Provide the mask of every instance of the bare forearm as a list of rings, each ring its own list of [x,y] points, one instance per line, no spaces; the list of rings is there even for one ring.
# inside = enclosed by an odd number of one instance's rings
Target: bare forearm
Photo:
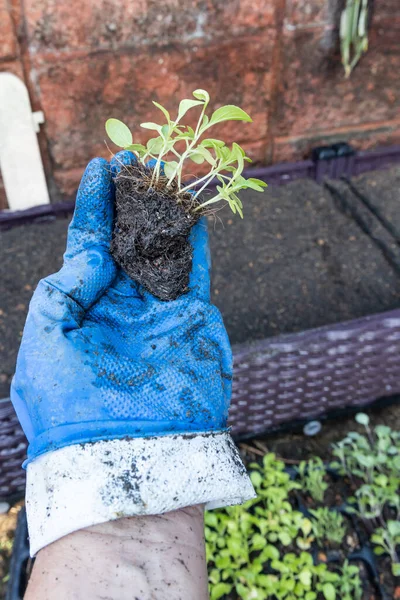
[[[26,595],[25,600],[184,600],[207,600],[208,596],[204,540],[203,507],[196,506],[163,515],[125,518],[84,529],[64,537],[39,552]]]

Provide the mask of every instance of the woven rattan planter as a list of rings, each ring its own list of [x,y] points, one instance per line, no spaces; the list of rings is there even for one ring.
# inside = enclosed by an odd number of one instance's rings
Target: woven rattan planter
[[[229,423],[236,439],[263,434],[294,422],[305,421],[321,417],[338,410],[364,406],[380,398],[400,394],[400,309],[393,311],[290,335],[281,336],[234,348],[235,373]],[[24,477],[20,466],[25,455],[26,443],[10,401],[6,400],[0,402],[0,497],[5,498],[23,493]]]

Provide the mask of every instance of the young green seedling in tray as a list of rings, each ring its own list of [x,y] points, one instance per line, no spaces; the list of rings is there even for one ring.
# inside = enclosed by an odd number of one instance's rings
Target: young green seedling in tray
[[[140,127],[155,133],[145,145],[134,143],[132,133],[126,125],[117,119],[109,119],[106,124],[107,133],[114,144],[134,153],[137,159],[136,163],[124,167],[116,178],[116,207],[117,215],[112,250],[115,259],[130,276],[162,300],[173,300],[187,291],[192,258],[192,247],[188,240],[191,229],[199,220],[201,216],[215,210],[221,203],[227,203],[233,212],[243,217],[243,205],[237,193],[248,188],[261,193],[266,186],[266,182],[253,178],[244,178],[243,173],[245,163],[251,161],[239,144],[233,143],[230,148],[221,140],[209,137],[210,129],[217,124],[232,120],[251,122],[250,116],[241,108],[231,105],[220,107],[211,114],[206,113],[211,98],[205,90],[198,89],[193,92],[194,99],[185,99],[180,102],[176,117],[172,119],[169,112],[157,102],[152,102],[163,114],[163,123],[143,122]],[[184,182],[185,166],[192,164],[205,164],[207,172],[191,183]],[[195,127],[183,124],[184,117],[191,109],[197,109],[200,113]],[[218,181],[215,193],[203,200],[202,195],[214,179]],[[153,161],[151,167],[147,166],[149,159]]]

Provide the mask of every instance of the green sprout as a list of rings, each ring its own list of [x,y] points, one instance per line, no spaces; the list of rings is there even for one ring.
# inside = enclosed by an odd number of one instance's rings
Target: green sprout
[[[371,537],[371,540],[375,545],[374,551],[376,555],[388,554],[390,557],[392,565],[392,572],[394,576],[400,576],[400,557],[397,551],[397,547],[400,546],[400,521],[390,520],[386,523],[386,528],[378,528]]]
[[[326,489],[328,488],[328,484],[324,480],[326,474],[326,470],[322,460],[319,456],[306,461],[301,461],[298,470],[300,478],[301,487],[304,491],[309,493],[313,500],[317,502],[323,502]]]
[[[200,195],[214,179],[218,179],[217,194],[204,202],[195,206],[194,212],[222,200],[228,203],[233,213],[238,213],[243,219],[242,203],[237,194],[241,190],[249,188],[259,192],[263,191],[267,184],[259,179],[242,177],[245,162],[252,162],[242,147],[235,142],[230,149],[222,140],[203,137],[211,127],[226,121],[237,121],[252,122],[250,116],[242,109],[233,105],[228,105],[218,108],[209,116],[206,111],[210,100],[208,92],[198,88],[193,93],[194,99],[183,99],[180,103],[176,118],[172,120],[169,112],[160,104],[153,101],[154,105],[163,113],[166,122],[161,125],[153,122],[142,123],[140,127],[157,133],[156,137],[151,137],[145,145],[134,143],[132,133],[126,125],[117,119],[107,119],[106,130],[111,141],[120,147],[133,152],[143,165],[150,159],[156,160],[150,185],[157,185],[162,176],[166,179],[165,184],[168,189],[176,181],[178,189],[178,196],[193,190],[193,200],[198,199]],[[207,173],[188,185],[182,184],[183,169],[188,160],[198,164],[208,163]],[[188,111],[196,107],[202,108],[195,128],[182,124],[182,120]]]
[[[346,533],[346,527],[344,517],[338,512],[325,507],[321,507],[314,510],[310,510],[311,515],[315,518],[312,521],[312,530],[316,540],[320,546],[324,544],[327,541],[333,544],[339,545],[342,543]]]
[[[356,477],[369,484],[373,484],[379,474],[383,474],[389,477],[397,477],[400,470],[400,434],[389,427],[384,425],[378,425],[371,429],[368,415],[359,412],[355,418],[358,424],[363,426],[366,436],[355,431],[349,432],[341,442],[333,445],[333,454],[338,460],[332,463],[331,467],[337,470],[342,475],[346,475],[354,482]]]
[[[353,69],[361,58],[362,54],[366,52],[368,48],[368,33],[367,29],[368,19],[368,0],[346,0],[345,6],[341,14],[340,27],[340,33],[341,55],[346,77],[349,77]]]

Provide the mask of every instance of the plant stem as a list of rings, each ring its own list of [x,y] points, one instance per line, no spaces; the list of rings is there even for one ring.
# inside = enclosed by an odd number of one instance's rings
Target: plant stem
[[[201,182],[206,180],[207,179],[211,178],[213,179],[216,174],[217,172],[218,174],[218,170],[219,169],[215,168],[210,172],[206,174],[206,175],[194,182],[190,184],[179,190],[179,193],[183,193],[191,189],[195,186]]]
[[[181,156],[177,166],[175,170],[167,183],[168,188],[177,174],[178,174],[178,188],[182,187],[181,186],[182,170],[182,166],[184,161],[188,155],[191,149],[196,145],[198,140],[200,136],[199,133],[200,125],[206,110],[207,104],[204,102],[202,111],[196,127],[194,137],[191,143],[187,145],[186,149]]]

